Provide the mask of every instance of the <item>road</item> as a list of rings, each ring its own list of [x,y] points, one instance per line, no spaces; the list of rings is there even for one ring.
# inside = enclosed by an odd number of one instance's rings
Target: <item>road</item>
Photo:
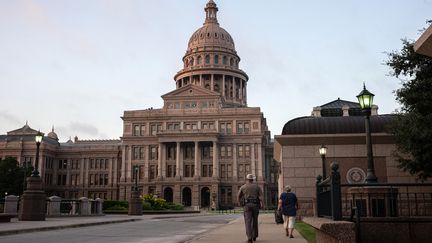
[[[0,236],[0,243],[40,243],[38,242],[51,243],[57,242],[66,243],[80,242],[103,243],[155,243],[174,243],[183,242],[192,238],[209,230],[227,223],[241,216],[237,215],[223,215],[195,216],[171,218],[145,219],[133,222],[74,228],[50,231],[26,233],[14,235]]]

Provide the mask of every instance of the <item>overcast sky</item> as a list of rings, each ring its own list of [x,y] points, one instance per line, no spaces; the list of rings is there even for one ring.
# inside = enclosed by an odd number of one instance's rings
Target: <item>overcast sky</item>
[[[77,135],[81,139],[118,139],[122,134],[122,115],[124,110],[145,109],[149,107],[160,108],[163,103],[160,96],[175,89],[174,74],[182,68],[182,61],[190,35],[204,23],[204,0],[0,0],[0,134],[22,127],[27,120],[31,127],[48,133],[54,125],[61,142]],[[273,136],[278,135],[287,121],[300,116],[310,115],[312,108],[339,98],[354,102],[365,81],[369,91],[375,94],[375,102],[379,107],[379,114],[390,113],[399,107],[392,92],[400,86],[400,81],[388,75],[390,69],[383,64],[387,58],[385,52],[401,49],[401,38],[417,39],[428,18],[432,20],[432,0],[327,0],[303,1],[281,0],[214,0],[219,6],[218,21],[232,36],[241,59],[240,66],[249,76],[248,89],[248,105],[252,107],[261,106]]]

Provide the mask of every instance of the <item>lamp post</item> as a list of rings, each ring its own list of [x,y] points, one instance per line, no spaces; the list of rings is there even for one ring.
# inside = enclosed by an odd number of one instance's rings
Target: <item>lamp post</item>
[[[365,122],[366,137],[367,153],[368,164],[366,165],[368,166],[367,171],[366,183],[375,183],[377,182],[377,178],[375,174],[373,155],[370,126],[370,120],[371,110],[373,103],[374,94],[370,93],[366,88],[364,83],[364,85],[363,89],[357,97],[358,100],[362,110],[365,114],[366,115]]]
[[[39,177],[38,167],[39,157],[40,144],[41,144],[43,136],[41,132],[39,130],[35,137],[35,140],[37,148],[36,151],[35,166],[31,176],[34,177]]]
[[[134,189],[134,191],[138,191],[138,172],[139,168],[138,165],[134,165],[134,171],[135,183],[133,191]]]
[[[327,150],[327,147],[323,145],[321,145],[320,149],[319,147],[319,152],[321,156],[322,162],[322,167],[323,173],[322,171],[324,181],[326,178],[326,171],[325,162]]]

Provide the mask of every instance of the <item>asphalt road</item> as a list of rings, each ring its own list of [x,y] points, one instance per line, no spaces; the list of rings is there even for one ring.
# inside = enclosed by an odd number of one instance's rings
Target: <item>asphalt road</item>
[[[0,236],[0,243],[37,243],[41,242],[48,243],[70,243],[74,242],[97,243],[107,243],[111,242],[120,243],[174,243],[183,242],[203,233],[209,230],[227,223],[241,216],[239,215],[211,215],[207,216],[199,216],[172,218],[150,219],[145,219],[133,222],[112,224],[50,231],[26,233],[14,235]]]

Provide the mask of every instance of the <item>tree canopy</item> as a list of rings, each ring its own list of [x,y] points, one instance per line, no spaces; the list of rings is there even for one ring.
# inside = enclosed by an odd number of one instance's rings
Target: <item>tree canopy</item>
[[[9,157],[3,160],[0,159],[0,197],[4,197],[6,194],[11,195],[21,195],[23,191],[24,174],[25,168],[19,167],[17,160]],[[30,176],[32,168],[28,167],[26,173],[26,177]]]
[[[414,42],[406,40],[402,40],[403,45],[402,49],[388,54],[389,58],[386,63],[392,70],[391,74],[401,80],[401,87],[395,91],[396,96],[396,100],[400,103],[401,107],[393,124],[391,130],[396,140],[397,150],[396,155],[402,169],[418,176],[419,179],[424,180],[432,176],[432,58],[414,52]]]

